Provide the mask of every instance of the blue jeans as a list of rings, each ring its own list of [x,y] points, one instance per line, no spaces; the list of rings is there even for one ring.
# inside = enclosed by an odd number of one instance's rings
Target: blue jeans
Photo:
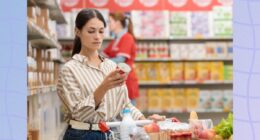
[[[74,129],[70,127],[68,127],[63,138],[63,140],[106,140],[106,136],[105,136],[106,134],[100,131],[88,130],[82,130]]]

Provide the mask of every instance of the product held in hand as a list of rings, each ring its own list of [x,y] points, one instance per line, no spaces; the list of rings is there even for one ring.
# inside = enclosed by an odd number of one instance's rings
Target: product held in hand
[[[131,70],[130,66],[125,63],[120,63],[117,65],[117,69],[121,70],[119,72],[120,74],[124,74],[124,73],[128,74]]]

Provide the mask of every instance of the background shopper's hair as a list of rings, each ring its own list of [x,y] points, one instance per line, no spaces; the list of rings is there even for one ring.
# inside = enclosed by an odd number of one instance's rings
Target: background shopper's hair
[[[120,12],[117,12],[113,13],[108,14],[115,20],[121,21],[120,22],[123,28],[126,28],[128,22],[128,28],[127,26],[128,32],[129,33],[134,37],[135,40],[135,38],[133,30],[133,24],[130,18],[131,17],[125,16],[125,14]]]
[[[93,18],[97,18],[104,23],[104,27],[106,27],[106,23],[104,18],[100,12],[98,10],[94,9],[84,9],[80,11],[77,16],[75,22],[75,27],[79,29],[80,31],[88,21]],[[79,53],[81,49],[81,41],[79,37],[77,36],[75,36],[74,42],[74,46],[72,54],[72,56]]]

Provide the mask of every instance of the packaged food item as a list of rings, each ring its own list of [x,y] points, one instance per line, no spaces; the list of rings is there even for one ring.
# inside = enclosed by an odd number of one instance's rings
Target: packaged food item
[[[147,81],[148,77],[147,79],[147,74],[146,63],[135,63],[135,69],[139,82],[143,82]]]
[[[171,89],[160,89],[162,90],[160,98],[162,98],[161,107],[162,107],[162,111],[165,112],[170,112],[174,110],[171,108],[175,101],[173,100],[175,99],[173,95],[172,97],[172,94],[173,90]]]
[[[174,106],[174,110],[177,111],[184,111],[186,110],[186,106],[187,102],[185,93],[184,89],[178,88],[176,89],[174,89],[174,95],[175,93],[174,99],[175,97],[174,101],[175,99]]]
[[[199,104],[199,89],[197,88],[189,88],[185,90],[187,105],[187,109],[190,110],[194,110],[198,108]]]
[[[214,111],[223,111],[224,106],[223,99],[223,91],[221,90],[212,90],[210,94],[211,95],[212,109]]]
[[[171,43],[170,46],[170,55],[172,59],[177,60],[181,59],[181,52],[180,48],[178,44]]]
[[[212,108],[211,95],[210,97],[211,92],[208,90],[200,90],[200,97],[198,111],[208,111],[212,109]]]
[[[147,81],[152,82],[159,82],[160,81],[159,78],[159,71],[156,65],[156,63],[150,62],[152,63],[147,63],[145,64],[147,72]]]
[[[158,75],[158,80],[162,83],[169,83],[171,79],[169,78],[171,78],[170,71],[170,63],[164,62],[161,62],[157,63],[157,70],[159,74]]]
[[[160,90],[158,89],[149,89],[148,92],[148,111],[155,112],[159,112],[161,109],[161,103]]]
[[[216,81],[223,81],[224,77],[224,63],[222,62],[211,62],[211,72],[210,76],[211,80]]]
[[[228,112],[233,110],[233,91],[231,90],[224,90],[224,96],[223,100],[224,106],[224,111]]]
[[[147,111],[148,105],[148,89],[143,89],[143,88],[139,90],[139,96],[136,100],[136,107],[141,111]]]
[[[210,36],[210,32],[209,27],[210,29],[209,20],[210,22],[209,13],[207,12],[192,12],[191,15],[191,25],[192,33],[192,37],[199,38],[205,38]]]
[[[180,62],[171,62],[169,65],[171,66],[169,67],[171,72],[170,73],[170,80],[174,82],[180,82],[184,80],[184,63]]]
[[[195,81],[197,76],[197,63],[195,62],[186,62],[184,63],[185,71],[185,81]]]
[[[227,81],[232,81],[233,79],[233,65],[224,65],[224,80]]]
[[[208,62],[198,62],[197,65],[197,81],[201,83],[203,83],[205,81],[210,80],[210,63]]]

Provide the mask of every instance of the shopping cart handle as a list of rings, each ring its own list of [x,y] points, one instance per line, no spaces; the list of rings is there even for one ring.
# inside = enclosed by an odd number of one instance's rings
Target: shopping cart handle
[[[152,120],[139,120],[135,121],[136,125],[139,126],[143,126],[149,124],[153,122]],[[122,121],[117,121],[115,122],[106,122],[107,126],[112,127],[119,127],[121,122]]]

